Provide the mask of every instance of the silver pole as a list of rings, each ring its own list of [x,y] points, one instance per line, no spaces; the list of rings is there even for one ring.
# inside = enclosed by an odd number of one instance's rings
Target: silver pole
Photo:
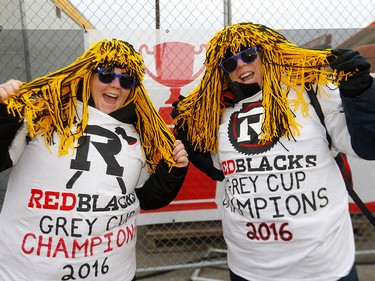
[[[22,28],[23,44],[24,50],[25,62],[26,80],[30,82],[32,78],[31,73],[31,69],[30,54],[28,38],[27,26],[25,18],[25,7],[24,0],[19,0],[20,9],[21,21]]]
[[[231,0],[225,0],[223,1],[224,5],[224,27],[228,27],[227,26],[232,24],[232,19],[231,4]]]
[[[156,28],[157,30],[160,29],[160,5],[159,0],[155,0],[155,16]]]

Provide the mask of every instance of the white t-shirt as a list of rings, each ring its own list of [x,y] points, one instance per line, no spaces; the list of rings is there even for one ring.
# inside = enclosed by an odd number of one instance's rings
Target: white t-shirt
[[[310,116],[304,118],[299,110],[294,112],[296,120],[300,125],[300,134],[293,139],[281,138],[275,142],[262,145],[257,144],[261,126],[263,110],[260,93],[241,101],[232,108],[227,108],[224,112],[219,130],[219,151],[214,157],[216,166],[224,172],[223,226],[224,236],[228,246],[228,261],[230,269],[238,275],[253,281],[314,281],[334,281],[347,274],[353,265],[355,253],[353,232],[348,207],[348,195],[341,174],[328,146],[325,130],[310,104]],[[325,120],[334,144],[338,149],[351,155],[355,155],[350,146],[350,141],[338,92],[327,89],[329,97],[323,94],[319,99],[325,115]],[[292,101],[296,93],[291,91],[288,97]]]
[[[54,134],[54,143],[49,151],[41,136],[35,137],[24,149],[23,153],[12,153],[20,158],[12,170],[7,189],[5,200],[0,217],[0,280],[36,280],[40,281],[73,280],[132,280],[136,271],[135,247],[136,243],[136,217],[139,212],[139,204],[134,189],[142,186],[149,176],[138,134],[132,125],[125,124],[89,106],[89,123],[84,135],[79,141],[79,148],[67,155],[59,156],[57,152],[58,136]],[[78,113],[81,109],[81,103],[78,103]],[[22,141],[17,144],[22,147]]]

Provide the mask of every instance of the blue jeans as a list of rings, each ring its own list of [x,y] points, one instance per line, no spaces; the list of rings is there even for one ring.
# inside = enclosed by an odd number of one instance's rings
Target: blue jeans
[[[355,265],[354,264],[351,270],[348,275],[339,279],[338,281],[359,281],[359,280],[357,272]],[[235,274],[230,270],[230,280],[233,281],[249,281],[251,280],[247,280]]]

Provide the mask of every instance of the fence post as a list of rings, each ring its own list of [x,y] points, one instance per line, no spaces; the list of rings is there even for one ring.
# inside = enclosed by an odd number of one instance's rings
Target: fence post
[[[232,24],[232,20],[231,5],[231,0],[225,0],[223,1],[224,5],[224,27],[228,27],[227,26]]]

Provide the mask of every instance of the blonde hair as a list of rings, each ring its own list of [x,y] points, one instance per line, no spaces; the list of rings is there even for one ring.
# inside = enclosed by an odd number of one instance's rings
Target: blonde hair
[[[67,154],[70,148],[75,148],[75,141],[83,135],[88,122],[88,103],[90,95],[90,81],[92,73],[99,67],[115,67],[126,69],[132,77],[136,78],[137,83],[131,90],[128,98],[124,106],[134,102],[137,118],[136,129],[139,134],[149,171],[153,173],[159,160],[163,157],[170,168],[177,165],[173,159],[172,153],[173,149],[174,136],[154,107],[142,83],[144,78],[144,63],[141,56],[129,43],[115,39],[110,40],[103,40],[94,44],[73,63],[61,69],[27,83],[21,85],[19,93],[13,96],[6,101],[9,111],[16,115],[27,120],[30,138],[39,135],[43,135],[47,147],[51,145],[54,131],[62,137],[59,144],[59,155]],[[80,87],[82,91],[83,110],[81,118],[77,120],[77,96]]]
[[[220,103],[220,93],[228,87],[227,79],[220,65],[228,51],[234,54],[240,52],[241,48],[255,46],[260,48],[262,63],[263,85],[263,104],[265,112],[262,124],[262,133],[260,137],[260,142],[267,142],[283,136],[290,138],[295,134],[299,134],[299,126],[295,120],[287,98],[290,88],[296,89],[297,97],[292,106],[296,109],[300,107],[304,115],[308,114],[307,101],[302,97],[307,83],[326,84],[330,82],[337,83],[351,73],[337,73],[329,68],[327,57],[332,55],[330,49],[320,50],[308,49],[297,46],[289,41],[282,35],[264,25],[249,23],[238,23],[227,27],[216,33],[207,46],[205,65],[206,69],[197,87],[184,99],[178,103],[179,116],[175,117],[174,124],[188,127],[187,136],[195,148],[204,152],[208,151],[217,152],[217,134],[223,107]]]

